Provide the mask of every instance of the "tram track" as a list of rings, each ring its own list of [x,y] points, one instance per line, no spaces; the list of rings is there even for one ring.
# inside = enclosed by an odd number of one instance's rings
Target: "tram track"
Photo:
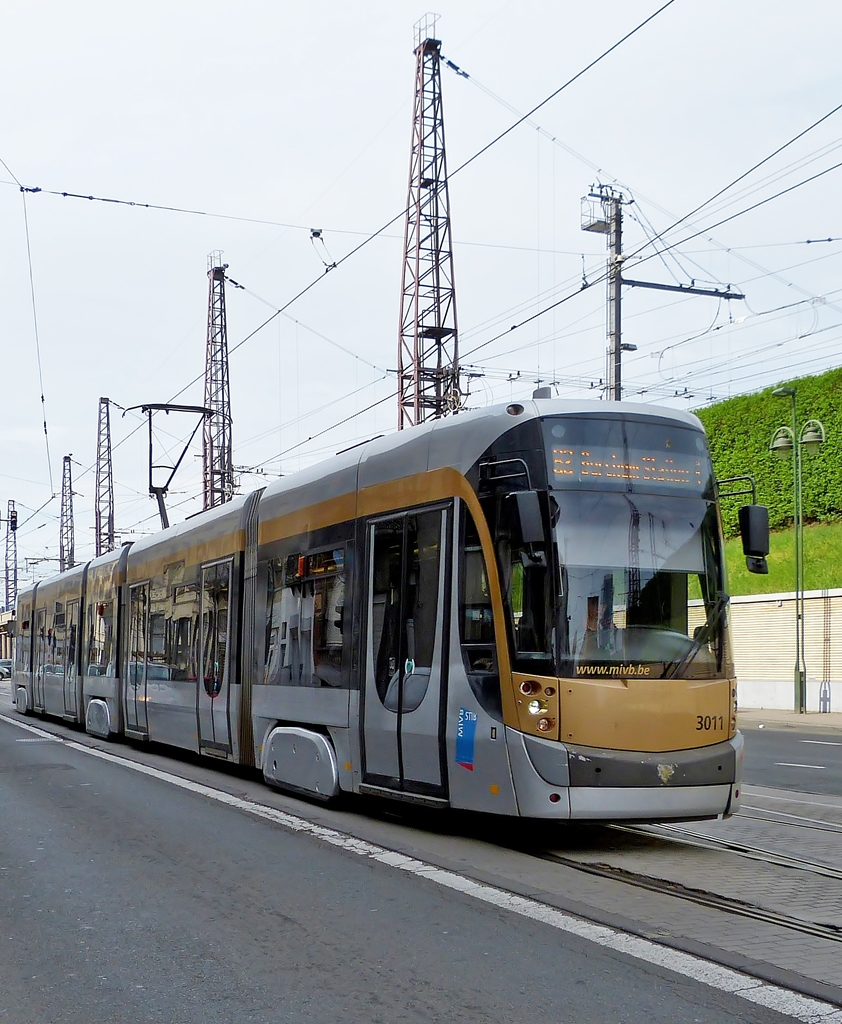
[[[638,835],[661,838],[674,843],[692,846],[703,849],[733,853],[744,858],[801,871],[807,871],[842,882],[842,869],[796,857],[790,856],[756,846],[751,846],[725,839],[721,839],[677,825],[660,824],[649,826],[635,826],[615,825],[609,826],[612,830]]]
[[[784,928],[790,931],[842,944],[842,926],[811,921],[773,909],[683,883],[673,878],[660,878],[634,866],[609,863],[613,852],[603,846],[584,851],[569,852],[548,850],[537,853],[539,857],[583,873],[620,882],[633,887],[677,898],[702,907]],[[691,847],[713,853],[730,854],[773,867],[808,873],[842,883],[842,869],[801,857],[790,856],[765,847],[713,836],[686,826],[669,824],[643,825],[606,825],[606,832],[649,842],[659,842],[678,847]],[[779,824],[807,830],[838,834],[842,829],[834,824],[812,820],[796,821],[781,821],[756,815],[740,815],[775,826]]]
[[[603,863],[589,863],[551,851],[535,854],[542,860],[559,864],[586,874],[620,882],[633,887],[680,899],[702,907],[784,928],[791,931],[842,944],[842,930],[833,926],[807,922],[796,918],[702,890],[696,889],[671,881],[659,879]],[[836,875],[842,879],[842,872]]]
[[[766,814],[777,815],[781,817],[765,817],[761,815],[746,814],[742,809],[739,813],[739,818],[763,822],[769,824],[774,824],[834,834],[842,834],[842,825],[837,825],[831,822],[824,822],[818,819],[813,819],[762,808],[756,808]],[[781,820],[782,816],[793,820]]]

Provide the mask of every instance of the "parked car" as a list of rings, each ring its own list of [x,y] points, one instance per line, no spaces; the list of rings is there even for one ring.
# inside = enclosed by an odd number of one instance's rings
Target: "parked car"
[[[7,679],[11,678],[12,672],[12,659],[0,659],[0,679]]]

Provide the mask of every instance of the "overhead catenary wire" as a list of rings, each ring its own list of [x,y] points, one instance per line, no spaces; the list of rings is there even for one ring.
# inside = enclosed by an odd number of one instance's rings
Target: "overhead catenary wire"
[[[796,136],[760,161],[742,175],[700,206],[698,210],[712,202],[721,194],[727,191],[737,183],[828,119],[840,109],[841,105],[834,108]],[[551,142],[564,150],[593,170],[601,179],[604,175],[604,170],[600,165],[581,154],[563,142],[555,135],[531,119],[531,114],[522,115],[530,125]],[[477,80],[475,76],[465,71],[447,58],[442,57],[446,65],[460,77],[469,82],[514,114],[521,114],[517,108]],[[615,176],[608,174],[614,184],[634,194],[637,190],[631,189]],[[838,141],[819,149],[818,153],[823,154],[839,145]],[[696,211],[692,211],[675,221],[673,225],[682,223],[692,217]],[[782,170],[786,171],[802,164],[806,158],[802,158]],[[673,216],[661,207],[647,199],[650,204],[669,216]],[[727,252],[739,252],[729,247],[719,245]],[[759,265],[740,256],[759,270]],[[763,182],[776,176],[770,175],[760,181]],[[752,190],[761,186],[756,183]],[[817,157],[815,152],[810,159]],[[626,258],[632,258],[630,253]],[[641,192],[636,194],[642,197]]]
[[[181,393],[183,392],[179,392],[179,394]],[[548,307],[551,308],[553,307]],[[321,279],[320,278],[320,280],[321,280]],[[525,322],[524,321],[524,323],[525,323]],[[259,329],[258,328],[258,330],[259,330]],[[246,340],[247,340],[247,339],[246,338]]]
[[[565,90],[608,56],[673,4],[676,0],[669,0],[624,35],[529,111],[527,115],[520,118],[461,164],[448,175],[449,180],[467,167],[513,131],[518,126]],[[244,338],[229,350],[229,355],[244,345],[320,282],[331,271],[337,269],[383,233],[391,226],[406,215],[408,209],[404,208],[342,257],[325,268],[325,272],[310,282]],[[204,215],[203,211],[194,211],[171,207],[158,206],[154,204],[141,204],[127,201],[102,199],[101,201],[130,206],[138,206]],[[173,395],[168,402],[173,402],[203,377],[200,373]],[[50,193],[91,200],[97,197],[72,193]],[[137,428],[115,445],[115,449],[142,427],[140,423]],[[299,225],[286,224],[278,226],[293,227],[304,227]],[[33,187],[30,192],[48,191]],[[354,415],[363,414],[367,409]],[[86,472],[92,471],[92,466]]]
[[[673,4],[676,0],[667,1],[566,82],[533,108],[528,116],[535,113],[589,71]],[[229,355],[244,344],[313,288],[325,275],[320,275],[303,288],[273,314],[229,351]],[[352,249],[340,259],[325,268],[325,274],[343,264],[405,215],[407,210],[404,209],[375,232],[366,237],[360,244]],[[525,118],[520,119],[493,139],[465,161],[448,176],[451,177],[463,170],[514,130]],[[56,193],[68,197],[116,203],[129,206],[138,205],[164,209],[154,204],[139,204],[118,200],[110,200],[103,197],[84,196],[76,193]],[[201,373],[176,393],[170,400],[172,402],[200,379]],[[189,211],[172,207],[172,212],[187,212],[201,216],[207,215],[203,211],[193,210]],[[125,441],[143,425],[139,424],[137,428],[115,445],[115,448]],[[18,182],[22,192],[40,192],[39,188],[28,189]],[[334,426],[341,425],[353,416],[347,418]],[[357,415],[369,410],[365,409],[353,415]],[[308,441],[304,441],[294,447],[299,447]],[[298,227],[295,225],[279,225],[290,227]],[[381,404],[386,398],[375,404]]]
[[[831,117],[842,109],[841,102],[817,120],[762,159],[702,203],[697,206],[671,225],[667,230],[672,231],[706,207],[711,205],[714,201],[757,170]],[[727,220],[726,219],[704,230],[711,230]],[[782,196],[788,189],[777,194]]]
[[[663,4],[577,72],[524,115],[478,150],[448,175],[448,180],[453,178],[507,136],[522,123],[549,103],[640,31],[673,4],[676,0],[667,0]],[[393,224],[402,219],[407,213],[408,208],[404,208],[342,257],[325,268],[325,273],[314,279],[235,346],[229,350],[229,355],[248,341],[319,283],[326,274],[342,265],[378,237]],[[141,204],[119,200],[106,200],[101,201],[118,203],[122,205],[139,206],[205,215],[202,211],[192,211],[147,204]],[[186,385],[171,398],[171,403],[201,378],[201,374]],[[96,197],[72,193],[54,193],[92,200]],[[48,191],[32,187],[26,191],[35,192]],[[297,227],[303,226],[290,224],[278,226]]]
[[[702,229],[682,240],[671,244],[646,256],[640,256],[649,243],[630,254],[628,258],[639,257],[639,263],[644,263],[692,239],[704,234],[726,223],[755,210],[773,201],[842,167],[842,161],[815,174],[773,194]],[[465,358],[563,304],[590,287],[606,280],[608,274],[604,272],[594,281],[583,281],[579,288],[511,327],[464,353],[463,358]]]
[[[1,157],[0,162],[19,186],[22,197],[29,280],[34,334],[40,390],[40,397],[50,489],[51,494],[55,493],[52,470],[48,428],[47,423],[45,394],[38,323],[29,226],[26,202],[26,190],[12,170]]]

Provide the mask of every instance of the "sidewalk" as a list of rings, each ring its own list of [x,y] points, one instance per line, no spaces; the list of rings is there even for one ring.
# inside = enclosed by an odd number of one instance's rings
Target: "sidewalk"
[[[748,727],[755,728],[761,725],[776,729],[830,729],[842,733],[842,712],[836,711],[826,713],[810,712],[800,714],[793,711],[776,709],[755,709],[739,708],[737,716],[740,729]]]

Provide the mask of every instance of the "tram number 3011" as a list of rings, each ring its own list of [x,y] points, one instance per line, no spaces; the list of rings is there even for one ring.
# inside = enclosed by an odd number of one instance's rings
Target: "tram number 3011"
[[[696,731],[719,731],[725,728],[723,716],[708,716],[696,715]]]

